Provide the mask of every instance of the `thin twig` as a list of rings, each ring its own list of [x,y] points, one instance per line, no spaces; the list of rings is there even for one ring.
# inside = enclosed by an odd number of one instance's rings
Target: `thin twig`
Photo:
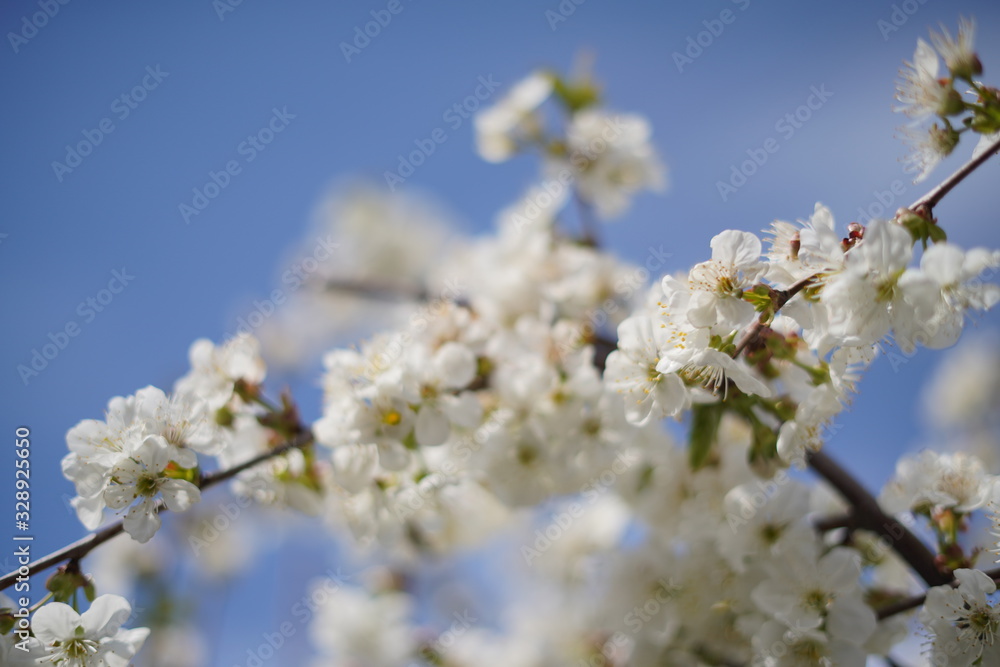
[[[982,153],[965,164],[939,185],[912,204],[909,208],[914,211],[921,207],[926,207],[929,214],[945,195],[993,155],[1000,151],[1000,140],[997,140]]]
[[[598,227],[594,218],[594,214],[592,206],[581,195],[578,188],[574,188],[573,193],[582,234],[582,241],[588,245],[595,248],[600,246],[600,241]]]
[[[773,300],[774,310],[775,314],[781,308],[793,297],[802,290],[810,285],[817,279],[818,275],[811,275],[796,282],[786,290],[779,290],[775,291],[776,296]],[[730,356],[737,358],[746,348],[749,345],[754,342],[766,325],[765,318],[762,316],[750,326],[741,338]]]
[[[411,285],[396,282],[367,280],[344,278],[331,278],[322,282],[322,289],[333,292],[348,292],[364,298],[383,301],[412,301],[416,302],[428,300],[428,294],[426,288],[420,285]]]
[[[98,546],[122,533],[124,529],[122,519],[94,533],[43,557],[26,566],[26,572],[21,569],[9,573],[0,579],[0,590],[4,590],[18,581],[50,568],[64,561],[81,559]],[[215,472],[202,477],[199,484],[199,489],[205,489],[223,482],[260,463],[295,448],[302,448],[313,441],[312,433],[306,430],[295,438],[261,455],[227,470]],[[156,506],[156,512],[164,512],[168,510],[161,499]]]

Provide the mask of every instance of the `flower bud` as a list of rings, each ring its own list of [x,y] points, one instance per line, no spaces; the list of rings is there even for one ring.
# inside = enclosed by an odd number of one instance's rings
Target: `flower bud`
[[[949,89],[945,96],[942,98],[937,110],[937,114],[942,117],[961,114],[965,109],[965,104],[960,94],[946,82],[942,82],[942,87],[949,86]]]
[[[928,130],[928,139],[929,145],[934,152],[943,157],[949,155],[958,144],[960,137],[958,132],[949,126],[942,127],[935,124]]]
[[[953,77],[968,80],[975,76],[982,74],[983,68],[977,54],[971,51],[957,55],[946,63]]]

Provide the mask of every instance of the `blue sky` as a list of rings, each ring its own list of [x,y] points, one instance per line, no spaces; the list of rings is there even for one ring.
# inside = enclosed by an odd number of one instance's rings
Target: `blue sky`
[[[976,16],[982,37],[1000,30],[1000,5],[994,2],[771,2],[751,0],[686,3],[585,1],[557,22],[560,2],[436,2],[399,0],[401,9],[349,62],[341,46],[390,2],[245,1],[235,6],[205,0],[178,3],[70,2],[7,1],[0,9],[3,157],[0,167],[0,290],[5,316],[0,376],[5,434],[26,423],[33,433],[33,516],[38,554],[85,532],[63,503],[72,488],[59,474],[65,431],[81,419],[100,417],[109,398],[152,384],[167,388],[186,368],[186,348],[197,337],[217,338],[234,329],[235,306],[274,287],[281,253],[303,235],[312,209],[331,184],[359,175],[376,179],[438,127],[448,138],[402,187],[431,191],[452,206],[464,234],[488,232],[494,214],[529,185],[537,166],[528,158],[493,166],[474,157],[471,123],[446,120],[445,111],[475,91],[481,77],[494,77],[501,93],[536,66],[567,70],[584,49],[591,52],[610,107],[646,114],[653,123],[655,143],[672,170],[668,194],[642,196],[625,219],[603,229],[606,246],[640,263],[651,245],[673,253],[669,270],[683,269],[707,257],[710,238],[727,227],[760,232],[772,219],[806,217],[821,200],[844,225],[892,193],[891,211],[921,196],[897,160],[906,151],[893,134],[903,118],[890,110],[896,72],[930,25],[955,26],[959,14]],[[900,365],[877,361],[830,447],[870,485],[886,479],[895,456],[919,438],[914,396],[940,354],[925,352]],[[999,166],[991,164],[968,180],[936,210],[952,241],[1000,248],[994,198]],[[779,148],[724,202],[717,184],[770,138]],[[16,366],[30,363],[32,352],[75,325],[79,331],[39,375],[23,383]],[[240,167],[204,210],[186,220],[179,208],[232,160]],[[792,133],[778,121],[802,105],[817,88],[829,97]],[[978,39],[987,81],[1000,81],[1000,40]],[[318,414],[318,396],[311,377],[296,380],[306,416]],[[52,165],[67,162],[67,146],[86,140],[97,145],[70,172]],[[0,489],[11,489],[13,447],[0,448]],[[282,129],[260,150],[243,143],[274,120]],[[48,3],[53,14],[36,31],[24,26]],[[961,163],[958,157],[939,168],[926,187]],[[980,327],[998,324],[992,315]]]

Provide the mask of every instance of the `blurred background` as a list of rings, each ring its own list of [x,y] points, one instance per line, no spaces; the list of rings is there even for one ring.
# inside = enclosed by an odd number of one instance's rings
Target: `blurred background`
[[[953,31],[961,14],[979,22],[978,50],[988,83],[1000,80],[1000,5],[986,0],[948,3],[870,1],[815,3],[713,0],[699,3],[627,2],[435,2],[399,0],[400,10],[367,41],[357,35],[390,3],[238,0],[166,3],[11,1],[0,7],[3,153],[0,195],[0,285],[5,320],[0,378],[5,445],[0,450],[1,508],[12,507],[13,429],[26,424],[33,435],[32,514],[37,555],[85,534],[67,503],[73,489],[58,471],[67,430],[83,418],[101,418],[109,397],[129,394],[148,384],[166,388],[187,369],[187,347],[199,336],[222,341],[277,286],[331,191],[361,177],[388,191],[385,174],[439,127],[447,138],[397,189],[436,197],[451,234],[467,237],[490,233],[495,215],[537,178],[538,161],[526,156],[495,166],[475,156],[471,118],[450,112],[487,80],[498,84],[484,105],[493,103],[524,75],[542,65],[567,73],[587,53],[609,108],[644,114],[654,126],[654,143],[670,170],[671,187],[664,195],[642,194],[624,219],[602,227],[602,244],[637,264],[662,245],[671,255],[665,271],[684,270],[709,256],[709,239],[727,227],[759,232],[775,219],[808,218],[816,201],[831,207],[839,225],[888,213],[913,201],[966,160],[972,148],[965,144],[924,183],[915,186],[900,161],[907,147],[893,135],[905,119],[892,111],[896,73],[930,27],[943,23]],[[214,584],[200,618],[214,630],[204,664],[246,664],[246,652],[303,594],[303,581],[342,564],[335,553],[300,538],[310,527],[289,523],[290,546],[278,549],[274,524],[267,524],[240,583]],[[932,425],[922,388],[943,359],[943,353],[922,351],[914,357],[890,354],[874,363],[829,447],[872,489],[880,488],[900,454],[927,444]],[[935,211],[952,242],[1000,248],[995,202],[1000,166],[991,162],[961,185]],[[320,415],[317,358],[294,370],[270,372],[269,387],[292,386],[307,420]],[[719,192],[741,163],[773,137],[780,148],[734,191]],[[997,349],[995,313],[965,331],[982,350]],[[826,98],[804,122],[780,123],[818,89]],[[36,351],[60,339],[66,344],[35,373],[25,373]],[[307,641],[296,641],[275,664],[299,664],[310,654]],[[6,546],[0,553],[4,572],[12,569]]]

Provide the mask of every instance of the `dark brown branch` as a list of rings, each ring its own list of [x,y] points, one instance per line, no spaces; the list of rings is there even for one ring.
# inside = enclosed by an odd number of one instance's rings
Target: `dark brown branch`
[[[41,558],[28,565],[26,574],[16,570],[0,578],[0,590],[4,590],[14,584],[20,577],[31,576],[66,561],[81,559],[97,547],[123,532],[123,519],[112,524],[94,533]],[[313,435],[307,430],[292,440],[282,444],[275,448],[248,461],[228,469],[203,476],[199,483],[199,489],[205,489],[225,481],[258,464],[295,448],[304,447],[313,441]],[[167,511],[162,499],[156,506],[157,513]]]
[[[912,204],[909,209],[916,212],[920,208],[927,208],[929,218],[932,210],[951,190],[993,155],[1000,151],[1000,139],[978,156],[965,164],[939,185]]]
[[[813,528],[818,532],[823,533],[842,528],[855,528],[856,526],[853,515],[849,513],[827,516],[814,521]]]
[[[824,451],[807,453],[807,462],[813,470],[834,487],[851,507],[857,527],[872,531],[887,541],[889,545],[930,587],[948,584],[952,579],[952,575],[938,569],[934,555],[925,544],[904,526],[883,511],[874,496]]]
[[[916,608],[922,605],[926,598],[926,594],[919,594],[888,605],[877,610],[877,616],[879,620],[883,620],[897,614],[905,612]],[[1000,580],[1000,568],[995,568],[982,572],[995,581]],[[952,578],[950,582],[944,582],[954,587],[958,587],[958,581]]]

